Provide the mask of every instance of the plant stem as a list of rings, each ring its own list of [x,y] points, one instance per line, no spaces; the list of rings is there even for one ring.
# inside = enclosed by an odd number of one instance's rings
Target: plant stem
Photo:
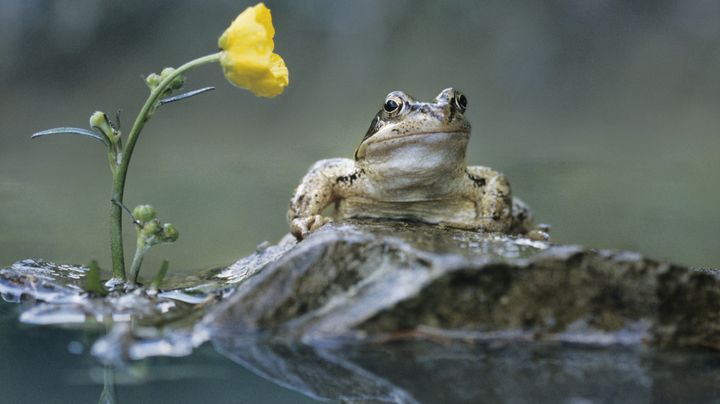
[[[167,274],[169,267],[169,261],[165,260],[164,260],[158,273],[155,278],[152,282],[150,288],[150,289],[157,290],[159,289],[162,282]]]
[[[111,224],[110,233],[112,261],[112,269],[113,277],[124,280],[126,279],[125,273],[123,244],[122,231],[122,213],[120,205],[115,203],[111,202],[110,213]],[[113,179],[112,200],[118,201],[122,201],[123,190],[123,186],[119,180],[119,176],[116,170],[113,173]]]
[[[124,191],[127,173],[132,154],[140,133],[157,106],[160,99],[168,87],[175,78],[188,70],[201,65],[218,61],[220,57],[220,52],[195,59],[180,66],[174,72],[163,79],[157,86],[153,88],[137,116],[129,133],[127,142],[121,154],[117,170],[113,170],[113,183],[112,198],[119,203],[123,202]],[[122,232],[122,213],[119,204],[111,203],[110,219],[111,223],[111,249],[113,268],[113,277],[126,280]]]
[[[143,245],[138,244],[131,266],[131,275],[130,284],[133,285],[137,282],[138,277],[140,268],[145,254],[150,248],[146,247],[143,242]]]

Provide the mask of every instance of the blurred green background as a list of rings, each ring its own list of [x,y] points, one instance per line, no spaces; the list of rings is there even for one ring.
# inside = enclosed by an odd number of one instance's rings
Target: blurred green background
[[[189,73],[188,89],[214,84],[216,91],[164,107],[147,126],[133,158],[126,193],[126,204],[150,203],[181,231],[179,242],[152,250],[145,263],[152,273],[166,257],[176,273],[227,264],[248,253],[263,240],[277,241],[287,230],[285,213],[290,195],[307,168],[318,159],[351,155],[388,91],[401,89],[421,99],[430,99],[447,86],[462,89],[470,101],[467,115],[474,127],[467,163],[487,165],[508,174],[516,194],[529,203],[540,221],[552,224],[553,241],[632,250],[694,266],[720,266],[720,1],[452,1],[268,1],[276,27],[276,48],[289,65],[291,83],[285,94],[267,101],[228,85],[216,64]],[[126,131],[148,92],[140,77],[215,51],[217,38],[237,13],[253,3],[244,1],[158,1],[2,0],[0,12],[0,266],[33,256],[65,263],[86,263],[95,257],[109,270],[108,221],[110,178],[105,152],[100,144],[70,137],[30,141],[30,133],[55,126],[85,126],[93,110],[121,111]],[[134,245],[132,229],[126,225],[128,255]]]

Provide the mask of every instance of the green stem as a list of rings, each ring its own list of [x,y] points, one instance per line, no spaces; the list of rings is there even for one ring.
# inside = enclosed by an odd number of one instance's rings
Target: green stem
[[[131,274],[130,284],[133,285],[137,283],[140,268],[145,254],[149,248],[144,245],[144,242],[142,245],[138,244],[135,253],[131,266]]]
[[[128,135],[127,142],[121,154],[117,170],[113,170],[113,184],[112,197],[116,201],[122,204],[127,173],[132,154],[140,133],[167,88],[174,79],[188,70],[201,65],[218,61],[220,57],[220,52],[195,59],[180,66],[174,72],[163,79],[151,92],[138,114]],[[125,280],[126,278],[124,259],[122,232],[122,215],[121,208],[116,203],[111,203],[110,217],[111,221],[111,248],[113,268],[113,277]]]
[[[152,282],[150,288],[150,289],[157,290],[159,289],[162,283],[162,282],[166,276],[169,268],[169,261],[165,260],[164,260],[158,273],[155,278]]]
[[[110,214],[111,224],[110,233],[112,261],[112,272],[114,278],[126,280],[122,232],[122,211],[119,204],[111,202],[111,207]],[[119,180],[119,176],[117,170],[113,170],[113,179],[112,200],[121,202],[123,193],[123,185]]]

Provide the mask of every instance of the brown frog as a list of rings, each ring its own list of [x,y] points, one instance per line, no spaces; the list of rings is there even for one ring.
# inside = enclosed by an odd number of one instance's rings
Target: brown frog
[[[291,199],[288,217],[291,232],[299,239],[333,219],[322,215],[323,210],[331,204],[335,204],[334,218],[383,218],[418,221],[457,228],[491,232],[527,235],[534,239],[547,239],[546,228],[539,228],[533,224],[530,212],[525,204],[512,196],[509,182],[503,174],[484,166],[466,166],[465,158],[471,127],[464,115],[468,104],[467,99],[460,91],[449,88],[444,90],[431,102],[421,102],[400,91],[392,91],[386,98],[381,110],[377,113],[354,155],[354,159],[340,158],[327,159],[316,162],[304,177]]]

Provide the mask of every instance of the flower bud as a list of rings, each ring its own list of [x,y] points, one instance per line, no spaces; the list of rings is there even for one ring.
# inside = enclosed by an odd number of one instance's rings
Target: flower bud
[[[89,122],[91,127],[100,127],[105,124],[107,124],[107,118],[106,114],[100,111],[95,111],[91,116]]]
[[[179,233],[174,226],[170,223],[165,223],[163,226],[163,238],[165,242],[173,242],[177,240],[179,236]]]
[[[176,90],[182,88],[184,84],[185,78],[183,75],[179,75],[174,78],[169,85],[170,90]],[[160,78],[164,79],[173,74],[174,74],[176,69],[170,67],[166,67],[161,71]]]
[[[133,217],[140,222],[145,223],[155,218],[156,216],[156,210],[150,205],[139,205],[134,208],[132,213]]]
[[[140,232],[145,238],[149,238],[156,235],[162,231],[159,221],[156,219],[151,219],[149,222],[145,222]]]
[[[147,85],[150,89],[154,89],[159,84],[162,79],[160,78],[162,77],[155,73],[151,73],[153,74],[148,75],[145,80]]]
[[[109,124],[107,115],[101,111],[96,111],[90,116],[89,123],[92,128],[96,128],[102,131],[106,136],[110,137],[113,133],[112,127]]]
[[[161,71],[160,76],[163,80],[164,79],[174,73],[175,69],[171,67],[166,67]]]

